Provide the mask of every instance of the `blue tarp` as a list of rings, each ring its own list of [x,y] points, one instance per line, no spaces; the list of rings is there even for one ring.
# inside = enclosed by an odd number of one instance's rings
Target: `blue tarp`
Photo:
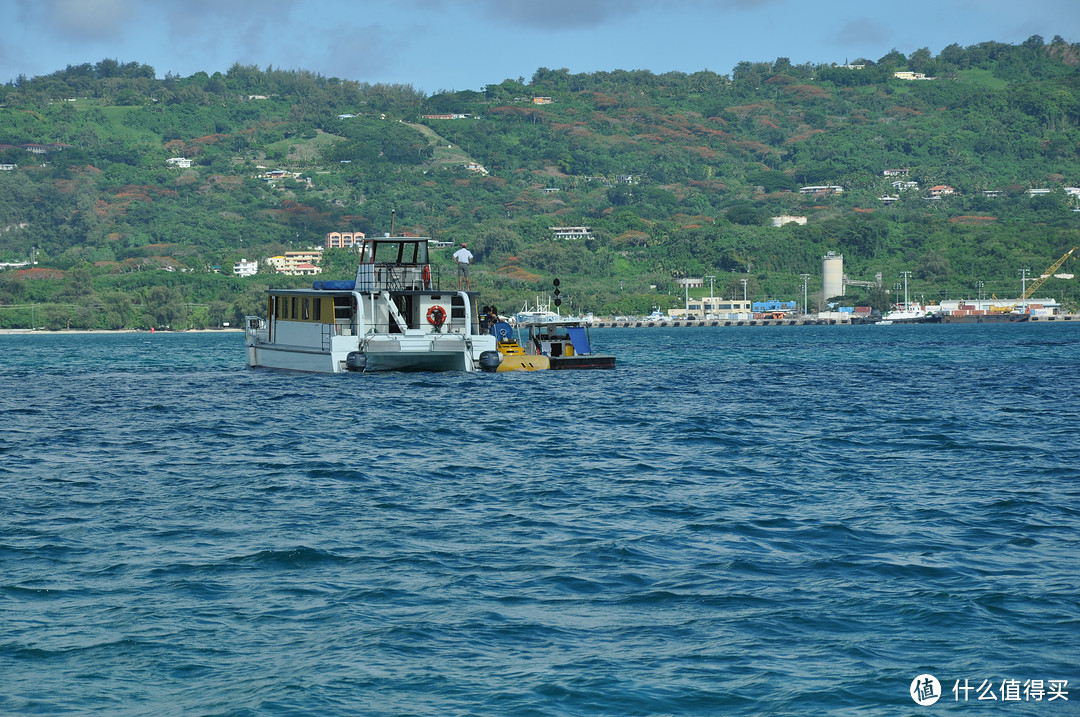
[[[568,327],[567,330],[573,346],[575,354],[591,354],[591,348],[587,336],[586,329],[582,327]]]
[[[514,333],[512,328],[509,323],[500,321],[493,324],[489,327],[490,333],[496,337],[498,341],[514,340]]]

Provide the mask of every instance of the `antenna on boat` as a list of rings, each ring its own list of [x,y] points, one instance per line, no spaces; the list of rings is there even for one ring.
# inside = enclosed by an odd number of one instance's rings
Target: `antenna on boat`
[[[394,235],[394,225],[396,210],[391,210],[391,217],[390,236],[393,237]]]

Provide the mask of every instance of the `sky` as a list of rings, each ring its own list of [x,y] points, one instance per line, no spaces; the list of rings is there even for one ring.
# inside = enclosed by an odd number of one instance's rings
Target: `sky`
[[[1017,45],[1033,35],[1080,43],[1080,0],[909,0],[893,3],[867,0],[317,0],[0,0],[0,82],[48,74],[66,67],[108,59],[152,65],[160,79],[168,72],[185,78],[199,71],[224,73],[235,63],[291,70],[307,70],[324,76],[370,83],[407,84],[430,95],[444,90],[479,90],[507,79],[530,79],[537,68],[566,68],[573,73],[621,70],[697,72],[701,69],[729,75],[738,62],[788,58],[793,64],[844,63],[860,58],[876,60],[895,49],[906,55],[925,47],[935,55],[953,42],[965,47],[989,40]]]

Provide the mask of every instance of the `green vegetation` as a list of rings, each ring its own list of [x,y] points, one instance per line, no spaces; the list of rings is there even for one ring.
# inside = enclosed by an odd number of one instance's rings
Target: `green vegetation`
[[[301,72],[234,65],[228,72],[159,79],[148,65],[105,60],[0,85],[0,164],[18,166],[0,173],[0,262],[38,262],[31,267],[0,269],[0,328],[30,326],[95,328],[216,326],[259,311],[267,286],[302,285],[308,280],[263,273],[244,279],[229,275],[234,262],[322,244],[327,231],[387,232],[395,210],[396,230],[469,244],[477,258],[473,286],[507,311],[547,290],[556,275],[573,311],[636,315],[681,304],[680,276],[715,276],[717,293],[741,295],[743,278],[754,298],[801,299],[803,273],[817,277],[826,251],[844,253],[846,274],[867,281],[881,271],[885,288],[910,269],[912,292],[930,298],[984,295],[1017,296],[1020,268],[1039,272],[1078,242],[1076,202],[1063,188],[1080,184],[1080,45],[1034,37],[1019,45],[987,43],[852,62],[863,68],[741,61],[730,75],[614,71],[582,74],[541,68],[532,77],[427,97],[408,86],[371,85]],[[339,252],[324,261],[325,278],[347,278],[353,261]],[[1044,289],[1074,305],[1080,298],[1075,283],[1052,280]],[[555,240],[552,226],[589,226],[587,239]],[[770,227],[770,216],[805,215],[807,224]],[[865,292],[850,301],[882,304],[884,292]],[[843,192],[799,193],[807,185],[842,186]],[[435,251],[436,263],[451,277],[449,252]],[[955,193],[932,200],[928,189],[947,184]],[[922,73],[931,80],[897,80],[900,70]],[[289,174],[270,182],[263,175],[276,168]],[[919,183],[903,192],[891,185],[900,180]],[[173,167],[169,158],[190,159],[192,167]]]

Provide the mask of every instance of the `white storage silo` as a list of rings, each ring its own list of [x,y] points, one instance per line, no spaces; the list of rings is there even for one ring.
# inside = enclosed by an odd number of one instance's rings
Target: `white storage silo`
[[[844,294],[843,271],[843,255],[839,255],[831,251],[823,257],[822,276],[823,274],[823,299],[826,300],[835,296],[841,296]]]

